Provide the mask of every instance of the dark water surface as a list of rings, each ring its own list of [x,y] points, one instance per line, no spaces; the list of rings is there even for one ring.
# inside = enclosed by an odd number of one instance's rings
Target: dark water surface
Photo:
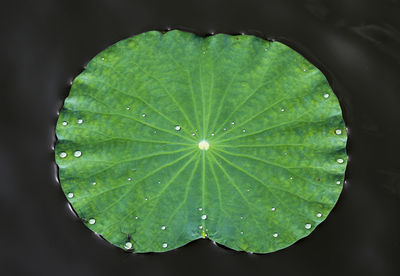
[[[283,275],[400,275],[400,7],[399,0],[347,0],[325,1],[318,0],[234,1],[201,1],[174,3],[170,1],[49,1],[2,2],[0,21],[1,42],[0,47],[0,216],[0,275],[7,275]],[[208,240],[198,240],[176,250],[160,254],[128,254],[104,241],[84,226],[69,208],[65,197],[58,182],[57,169],[54,159],[55,129],[58,113],[69,90],[69,83],[95,55],[117,41],[147,30],[166,30],[176,28],[205,35],[215,32],[251,34],[284,42],[301,53],[325,73],[341,103],[346,124],[349,130],[348,153],[350,160],[347,168],[344,189],[337,205],[326,220],[310,236],[283,250],[270,254],[260,255],[237,252],[217,246]]]

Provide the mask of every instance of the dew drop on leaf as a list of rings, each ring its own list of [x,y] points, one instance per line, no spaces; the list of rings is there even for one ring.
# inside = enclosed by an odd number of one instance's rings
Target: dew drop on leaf
[[[128,250],[132,248],[132,243],[130,242],[126,242],[124,246],[124,248]]]

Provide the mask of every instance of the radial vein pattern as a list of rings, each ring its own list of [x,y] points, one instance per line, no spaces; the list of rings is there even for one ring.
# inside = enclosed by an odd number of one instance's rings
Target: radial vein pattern
[[[262,253],[271,252],[288,246],[311,233],[328,215],[340,195],[347,160],[345,149],[347,137],[339,103],[323,74],[294,50],[278,42],[269,42],[253,36],[233,36],[220,34],[204,38],[181,31],[158,32],[151,31],[118,42],[96,56],[74,81],[57,123],[56,157],[62,187],[73,207],[88,227],[119,247],[137,252],[159,252],[171,250],[199,238],[208,238],[233,249]]]

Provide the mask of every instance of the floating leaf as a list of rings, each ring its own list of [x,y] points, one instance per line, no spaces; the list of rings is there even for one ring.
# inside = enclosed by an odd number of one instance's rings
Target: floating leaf
[[[204,38],[181,31],[159,32],[151,31],[121,41],[101,52],[74,81],[70,93],[61,112],[57,127],[56,159],[63,190],[74,208],[87,226],[117,246],[138,252],[163,252],[179,247],[193,240],[206,237],[232,249],[263,253],[281,249],[310,234],[328,215],[340,195],[347,160],[345,149],[347,136],[338,101],[322,73],[295,51],[278,42],[271,42],[249,35],[235,36],[220,34]]]

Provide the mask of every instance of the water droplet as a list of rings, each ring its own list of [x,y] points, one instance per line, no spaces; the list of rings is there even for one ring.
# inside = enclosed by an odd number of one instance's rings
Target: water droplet
[[[339,181],[337,181],[336,184],[340,185],[342,183]]]
[[[130,110],[130,107],[126,107],[126,110]]]
[[[73,198],[74,196],[75,195],[71,192],[70,193],[69,192],[67,196],[69,197],[67,198]]]
[[[89,224],[93,225],[94,223],[95,225],[96,221],[94,218],[90,218],[92,219],[89,219]]]
[[[146,114],[144,113],[140,116],[145,117],[146,117]]]
[[[202,229],[204,227],[200,225],[199,228],[200,229]]]
[[[159,184],[162,182],[160,181],[156,182]]]
[[[284,112],[286,110],[283,108],[281,108],[281,111]]]
[[[216,134],[212,133],[211,132],[211,136],[214,136]]]
[[[62,124],[64,126],[68,125],[68,122],[67,121],[63,121]]]
[[[306,230],[307,229],[311,229],[311,225],[312,224],[308,223],[306,224],[305,225]]]
[[[318,218],[322,217],[322,214],[321,213],[317,213],[316,215]]]
[[[136,221],[139,217],[137,216],[135,217]]]
[[[68,155],[67,154],[66,152],[62,152],[58,155],[62,158],[64,158]]]
[[[338,161],[337,162],[340,164],[344,163],[344,160],[340,158],[336,160]]]
[[[289,154],[286,152],[284,152],[285,157],[287,155]]]
[[[240,216],[240,219],[243,219],[243,216]]]
[[[241,131],[244,133],[247,131],[244,129]]]
[[[266,51],[267,51],[267,48],[263,49]]]
[[[129,177],[128,180],[129,181],[133,180]]]
[[[96,182],[92,182],[92,185],[96,185],[97,183]]]
[[[343,133],[342,132],[340,129],[336,129],[335,132],[338,136],[339,135]]]
[[[161,228],[161,230],[165,230],[166,228],[167,227],[163,225]]]
[[[274,211],[277,209],[274,207],[272,207],[271,210]]]
[[[104,57],[102,57],[101,60],[104,61]]]
[[[175,128],[176,131],[180,131],[181,129],[182,128],[178,125],[176,125]]]
[[[207,215],[203,214],[201,217],[202,220],[206,220],[207,219]]]
[[[243,235],[243,231],[241,231],[240,234]]]
[[[78,124],[82,124],[83,123],[83,119],[78,119],[77,122]]]
[[[198,129],[195,129],[195,132],[198,132]]]
[[[222,130],[226,131],[228,129],[225,128]]]
[[[192,135],[193,136],[197,135],[193,132]]]
[[[79,157],[82,155],[82,152],[78,150],[74,152],[74,156],[78,158]]]
[[[290,176],[290,180],[293,180],[295,178],[291,177]]]
[[[209,148],[209,143],[207,141],[203,140],[198,144],[199,149],[204,150],[208,150]]]
[[[233,121],[230,123],[233,125],[236,123]]]
[[[167,248],[168,244],[167,243],[163,243],[162,246],[163,248]]]
[[[204,209],[200,207],[198,210],[201,211]]]
[[[145,198],[146,202],[148,199],[149,198]]]
[[[274,233],[273,236],[275,238],[277,238],[278,237],[278,233]]]
[[[306,70],[307,69],[303,69],[304,73]]]
[[[325,94],[322,96],[326,99],[329,98],[329,94],[325,93],[327,94]]]
[[[203,55],[204,54],[207,52],[203,51]]]
[[[132,248],[132,243],[130,242],[126,242],[124,246],[124,248],[128,250]]]

